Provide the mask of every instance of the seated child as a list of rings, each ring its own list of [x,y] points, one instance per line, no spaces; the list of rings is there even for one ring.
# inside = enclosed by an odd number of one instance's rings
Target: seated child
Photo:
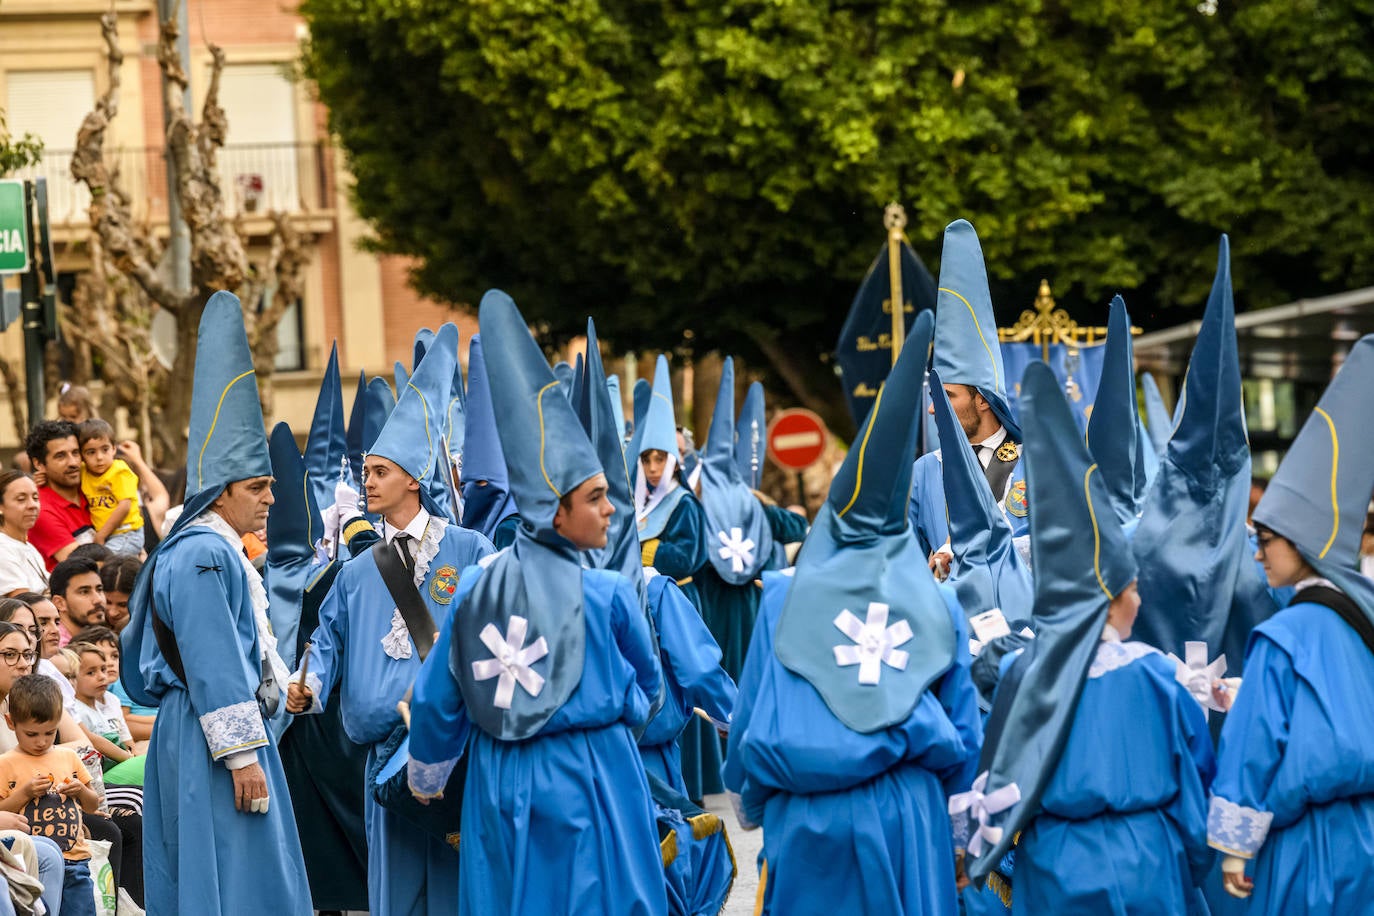
[[[57,671],[67,679],[74,689],[77,672],[80,662],[76,653],[69,648],[63,647],[56,651],[49,660]]]
[[[103,543],[116,554],[139,556],[143,550],[144,540],[142,514],[139,507],[138,478],[126,462],[115,457],[113,428],[106,421],[91,418],[78,426],[78,441],[83,462],[82,491],[87,501],[96,543]]]
[[[64,856],[64,879],[60,916],[91,916],[95,915],[94,888],[87,863],[92,855],[82,835],[82,812],[95,813],[100,802],[97,794],[89,785],[91,777],[75,752],[68,748],[54,745],[63,706],[61,693],[52,679],[42,675],[26,675],[15,680],[9,694],[6,721],[15,734],[17,747],[0,755],[0,809],[24,815],[34,836],[46,836],[58,844]]]
[[[133,757],[133,741],[118,701],[106,691],[109,681],[109,645],[116,637],[105,627],[90,627],[67,647],[78,654],[79,662],[74,682],[75,698],[67,703],[67,710],[81,727],[91,744],[101,753],[103,770]]]

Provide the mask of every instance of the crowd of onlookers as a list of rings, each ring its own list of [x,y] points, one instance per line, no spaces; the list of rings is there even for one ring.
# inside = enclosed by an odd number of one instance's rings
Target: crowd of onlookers
[[[119,684],[120,632],[129,622],[129,598],[144,557],[154,547],[167,519],[170,502],[167,486],[145,462],[136,442],[117,440],[110,424],[96,416],[88,392],[79,386],[64,386],[58,402],[59,418],[34,423],[13,469],[0,471],[0,711],[0,886],[0,915],[46,912],[53,916],[141,912],[143,900],[142,847],[143,755],[157,710],[134,705]]]

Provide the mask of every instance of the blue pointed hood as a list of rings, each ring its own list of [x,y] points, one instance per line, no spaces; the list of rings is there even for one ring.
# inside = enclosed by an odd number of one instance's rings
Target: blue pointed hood
[[[421,328],[416,331],[413,343],[412,360],[412,373],[417,370],[427,351],[433,344],[435,333],[431,328]]]
[[[409,379],[409,375],[403,363],[399,361],[395,361],[393,369],[394,379],[394,384],[397,401],[406,388]]]
[[[637,439],[641,435],[652,394],[652,383],[643,377],[636,379],[632,393],[632,405],[633,437]],[[632,454],[637,455],[638,451]]]
[[[1143,507],[1146,490],[1146,450],[1154,447],[1142,439],[1136,391],[1130,321],[1124,300],[1118,295],[1112,300],[1100,380],[1086,432],[1087,445],[1099,468],[1121,524],[1134,526]]]
[[[763,466],[766,453],[767,425],[765,407],[765,392],[762,383],[755,381],[749,387],[736,425],[735,436],[735,460],[741,476],[747,486],[756,490],[762,486]]]
[[[1374,483],[1374,427],[1368,403],[1374,390],[1374,334],[1359,339],[1298,434],[1252,514],[1254,522],[1290,540],[1312,568],[1346,592],[1374,623],[1374,581],[1359,573],[1361,540]]]
[[[943,486],[948,516],[951,547],[955,559],[948,582],[956,591],[966,615],[972,617],[995,608],[1000,610],[1013,629],[1020,629],[1031,617],[1033,590],[1031,575],[1014,546],[1012,531],[1005,517],[994,500],[983,470],[962,431],[950,405],[937,371],[930,372],[930,390],[941,440],[957,444],[941,452]]]
[[[574,371],[572,366],[565,361],[561,361],[553,366],[553,373],[565,398],[571,401],[574,388]]]
[[[396,404],[396,397],[389,383],[381,376],[369,379],[367,387],[361,440],[364,453],[369,453],[387,423]]]
[[[267,523],[267,557],[263,578],[269,598],[269,615],[282,657],[288,667],[294,667],[303,596],[315,559],[314,543],[322,536],[323,525],[305,460],[297,449],[294,436],[288,424],[282,422],[275,426],[269,438],[269,447],[274,479],[272,487],[274,502],[269,511]]]
[[[467,430],[463,458],[462,485],[464,510],[462,522],[464,526],[482,533],[489,539],[493,538],[500,523],[517,512],[502,451],[480,334],[470,340],[466,426]]]
[[[459,397],[454,394],[453,386],[456,379],[461,391],[461,370],[457,353],[459,335],[455,324],[445,322],[437,334],[421,329],[427,338],[425,352],[429,353],[440,347],[452,347],[453,376],[442,390],[444,397],[439,426],[440,451],[436,458],[435,472],[428,482],[430,497],[434,504],[445,508],[445,517],[455,525],[458,520],[457,492],[454,487],[452,463],[455,456],[461,456],[462,437],[464,432],[464,420]]]
[[[513,301],[503,291],[491,290],[483,297],[479,309],[492,401],[500,421],[498,431],[522,522],[511,548],[496,555],[456,613],[450,665],[474,722],[490,735],[505,740],[522,740],[536,734],[569,698],[581,679],[585,657],[582,565],[577,549],[554,530],[553,521],[561,499],[603,471],[594,449]],[[546,650],[529,667],[541,678],[535,691],[520,685],[503,703],[496,678],[478,675],[473,660],[492,658],[488,627],[501,634],[522,633],[521,642]]]
[[[651,395],[645,414],[642,431],[636,431],[637,451],[633,457],[637,460],[639,455],[646,451],[655,449],[664,451],[680,465],[681,459],[677,441],[675,412],[669,367],[666,357],[660,353],[657,359]]]
[[[947,384],[962,384],[976,386],[990,404],[995,414],[1016,442],[1022,441],[1021,429],[1011,411],[996,323],[983,256],[976,232],[970,223],[961,219],[950,224],[945,230],[938,288],[933,366]]]
[[[927,688],[954,664],[955,652],[964,652],[946,603],[911,532],[907,516],[919,400],[934,319],[923,310],[836,476],[798,557],[794,577],[776,631],[775,654],[781,664],[814,686],[838,720],[857,733],[871,733],[906,720]]]
[[[1228,240],[1222,235],[1215,279],[1186,375],[1174,429],[1147,497],[1132,543],[1140,570],[1141,613],[1134,630],[1137,639],[1184,658],[1188,641],[1206,641],[1210,658],[1226,654],[1232,675],[1239,673],[1251,629],[1273,614],[1277,607],[1255,562],[1246,523],[1251,479],[1250,454],[1246,436],[1230,274]]]
[[[334,504],[334,486],[339,482],[342,470],[341,465],[348,453],[343,407],[336,343],[331,349],[331,353],[321,385],[306,444],[305,460],[316,505],[327,506]]]
[[[1162,456],[1172,433],[1173,421],[1172,417],[1165,407],[1160,391],[1152,374],[1146,371],[1141,378],[1146,424],[1150,442],[1157,456]]]
[[[760,575],[774,555],[772,534],[763,506],[741,476],[735,460],[734,377],[733,358],[725,357],[719,388],[704,454],[701,481],[701,500],[707,520],[706,532],[708,560],[722,580],[736,586],[749,584]]]
[[[992,793],[1012,783],[1019,788],[1021,801],[993,820],[1003,833],[970,867],[971,877],[984,877],[1012,847],[1015,837],[1035,817],[1043,791],[1054,773],[1072,724],[1087,672],[1099,644],[1110,603],[1137,578],[1137,568],[1126,536],[1120,528],[1100,469],[1082,441],[1075,416],[1051,368],[1042,362],[1028,364],[1020,388],[1020,406],[1029,428],[1035,431],[1024,445],[1031,504],[1056,507],[1054,512],[1032,512],[1030,524],[1035,571],[1034,637],[1017,663],[1017,677],[1003,679],[989,721],[980,767],[989,774],[983,791]]]
[[[353,486],[357,489],[362,478],[362,457],[366,449],[363,441],[366,422],[368,384],[365,372],[360,370],[354,398],[350,410],[345,436],[346,446]]]
[[[451,518],[452,508],[437,498],[432,483],[436,476],[445,472],[441,462],[446,460],[442,445],[443,426],[457,353],[457,330],[452,324],[445,324],[436,337],[431,348],[413,376],[409,378],[383,428],[368,453],[390,460],[420,483],[420,502],[430,514],[446,519]]]
[[[617,428],[620,432],[622,449],[626,441],[627,427],[625,416],[619,376],[614,373],[606,377],[606,382],[611,400],[611,406],[617,421]]]

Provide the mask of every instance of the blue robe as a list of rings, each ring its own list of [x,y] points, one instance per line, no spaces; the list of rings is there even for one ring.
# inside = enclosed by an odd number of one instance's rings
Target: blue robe
[[[1206,789],[1215,771],[1215,759],[1205,713],[1175,677],[1175,667],[1164,655],[1140,642],[1102,642],[1086,679],[1060,761],[1041,798],[1040,811],[1022,833],[1016,849],[1012,907],[1015,914],[1154,914],[1180,916],[1208,912],[1199,891],[1214,858],[1206,839]]]
[[[943,545],[949,538],[948,521],[940,453],[936,451],[922,456],[916,460],[913,469],[911,496],[908,507],[908,514],[919,545],[928,555]],[[1006,493],[994,494],[996,504],[1000,507],[1015,537],[1029,535],[1029,506],[1025,499],[1024,450],[1008,478]]]
[[[319,624],[312,637],[308,683],[316,697],[315,713],[339,684],[338,700],[344,730],[353,742],[368,747],[368,769],[372,768],[377,752],[401,721],[396,706],[413,684],[422,664],[410,635],[395,626],[400,616],[369,551],[345,562],[320,609]],[[401,817],[377,805],[371,792],[364,789],[364,813],[368,843],[369,909],[373,916],[423,916],[458,912],[451,885],[457,880],[458,859],[451,847],[413,827]],[[446,588],[458,585],[461,572],[493,549],[481,534],[432,517],[426,535],[415,549],[418,589],[437,625],[442,629],[451,615],[455,595]],[[425,563],[431,532],[437,524],[443,526],[436,553]]]
[[[693,709],[700,708],[722,725],[730,722],[737,695],[735,683],[722,668],[720,650],[696,609],[667,576],[657,576],[648,583],[648,603],[659,638],[659,651],[667,694],[663,706],[639,738],[639,747],[646,769],[682,795],[689,795],[682,773],[678,747],[678,736],[696,717]]]
[[[957,914],[954,862],[955,840],[947,807],[949,796],[968,789],[975,773],[983,731],[966,653],[956,653],[956,662],[919,700],[906,721],[871,734],[859,734],[842,725],[809,682],[785,668],[774,654],[774,634],[793,578],[785,573],[766,573],[760,614],[745,666],[723,774],[728,789],[739,794],[744,819],[764,827],[764,913],[827,916],[843,913]],[[967,644],[968,624],[952,589],[940,587],[960,647]]]
[[[446,891],[455,897],[462,916],[511,916],[515,914],[644,916],[666,913],[667,903],[659,841],[648,784],[631,729],[644,721],[661,676],[647,619],[629,582],[612,571],[587,569],[582,572],[585,661],[579,684],[533,739],[503,742],[472,726],[458,683],[449,667],[451,630],[445,626],[415,685],[410,741],[412,789],[427,796],[441,792],[461,754],[470,754],[462,813],[460,879]],[[477,568],[465,570],[454,606],[459,606],[482,574]]]
[[[1255,886],[1247,910],[1253,914],[1336,914],[1369,912],[1374,905],[1374,731],[1368,727],[1368,704],[1374,695],[1374,657],[1353,629],[1328,607],[1304,601],[1281,611],[1252,631],[1244,664],[1244,683],[1222,729],[1208,828],[1210,844],[1224,853],[1252,859],[1247,868]]]
[[[154,612],[173,629],[189,683],[183,686],[159,651],[149,623],[136,658],[148,693],[160,699],[145,770],[143,850],[147,912],[155,915],[185,913],[237,913],[312,914],[312,903],[287,785],[274,739],[264,727],[255,696],[261,674],[256,626],[247,577],[240,557],[226,539],[205,526],[190,524],[174,533],[157,552],[151,591]],[[268,815],[238,812],[234,806],[233,776],[221,762],[228,754],[253,749],[267,779],[270,804]]]

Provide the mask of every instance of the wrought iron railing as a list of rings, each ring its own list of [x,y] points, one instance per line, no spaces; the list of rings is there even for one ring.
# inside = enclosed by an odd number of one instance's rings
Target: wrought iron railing
[[[225,196],[226,216],[236,216],[275,210],[292,213],[332,208],[330,147],[326,142],[302,143],[230,144],[218,151],[217,162]],[[167,220],[167,182],[163,147],[113,149],[105,154],[108,166],[119,171],[121,188],[129,195],[135,219],[157,221]],[[54,225],[85,225],[88,221],[89,191],[71,177],[70,164],[73,150],[45,150],[41,162],[12,176],[18,178],[46,177],[48,181],[50,219]]]

